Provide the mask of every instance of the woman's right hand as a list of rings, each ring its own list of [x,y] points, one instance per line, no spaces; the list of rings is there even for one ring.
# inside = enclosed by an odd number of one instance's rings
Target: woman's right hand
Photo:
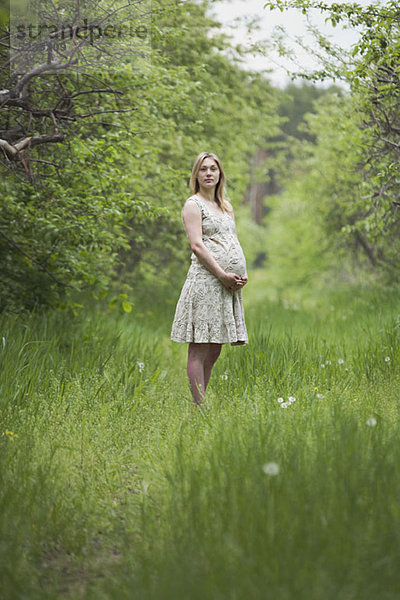
[[[221,282],[228,290],[233,291],[237,290],[243,287],[243,283],[241,279],[237,274],[224,272],[219,279],[220,279]]]

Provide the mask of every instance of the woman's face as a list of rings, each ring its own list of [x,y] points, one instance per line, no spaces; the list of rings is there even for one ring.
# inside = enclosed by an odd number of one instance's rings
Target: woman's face
[[[218,166],[215,160],[211,157],[207,157],[202,161],[197,177],[200,187],[204,187],[205,189],[209,189],[214,187],[218,184],[220,176],[220,171]]]

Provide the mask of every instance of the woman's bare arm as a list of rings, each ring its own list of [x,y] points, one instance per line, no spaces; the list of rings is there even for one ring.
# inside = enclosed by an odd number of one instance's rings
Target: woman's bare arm
[[[205,245],[202,239],[202,223],[201,212],[196,203],[192,200],[187,200],[183,208],[182,213],[185,229],[189,239],[192,251],[194,252],[201,263],[216,277],[220,280],[223,285],[229,289],[237,286],[237,282],[240,282],[240,277],[233,273],[226,273],[213,257]]]

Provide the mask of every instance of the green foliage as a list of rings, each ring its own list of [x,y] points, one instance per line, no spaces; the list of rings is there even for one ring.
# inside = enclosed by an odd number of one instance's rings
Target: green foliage
[[[76,291],[91,289],[94,294],[105,293],[114,283],[124,292],[129,292],[129,282],[134,275],[136,281],[152,277],[181,279],[187,247],[180,214],[183,203],[188,194],[188,179],[194,158],[206,148],[220,155],[229,176],[228,192],[235,205],[241,201],[250,179],[249,158],[279,131],[279,120],[274,117],[277,99],[269,84],[261,75],[243,70],[222,52],[230,43],[215,32],[216,23],[206,15],[207,2],[165,3],[152,1],[152,52],[150,57],[133,61],[129,54],[115,65],[103,69],[100,63],[91,73],[99,87],[124,91],[122,106],[117,94],[93,95],[92,110],[109,111],[128,106],[133,111],[98,115],[89,123],[82,120],[67,145],[58,145],[56,156],[47,148],[33,149],[31,157],[56,164],[40,163],[32,183],[20,181],[18,170],[4,187],[6,202],[0,207],[1,261],[8,266],[3,276],[1,308],[45,304],[68,305]],[[51,90],[52,79],[48,76],[42,83],[48,91],[46,106],[51,106],[56,98]],[[72,85],[73,77],[62,83]]]
[[[268,218],[265,244],[268,260],[269,283],[281,294],[288,290],[309,285],[323,285],[327,276],[337,258],[332,252],[320,222],[316,215],[305,191],[306,182],[298,177],[280,196],[275,198],[272,204],[272,211]]]
[[[121,170],[118,151],[111,136],[103,136],[96,140],[74,141],[73,158],[60,152],[59,158],[63,163],[63,177],[50,177],[37,191],[28,183],[16,183],[12,179],[4,183],[5,191],[1,208],[2,257],[4,268],[2,272],[3,283],[1,308],[32,307],[34,303],[60,303],[72,297],[74,291],[90,286],[96,293],[108,287],[110,275],[115,267],[118,250],[128,245],[126,231],[128,218],[140,228],[140,221],[152,219],[156,212],[142,199],[133,200],[132,178]],[[102,168],[106,169],[104,175],[100,172]],[[63,185],[66,179],[69,186]]]
[[[297,158],[291,164],[291,181],[286,183],[283,193],[270,203],[273,212],[267,216],[267,251],[269,259],[269,271],[274,274],[274,283],[280,287],[300,285],[318,279],[322,286],[327,278],[357,277],[372,269],[387,275],[387,266],[379,271],[379,258],[398,248],[398,240],[392,239],[379,223],[377,215],[371,216],[369,209],[369,171],[367,165],[363,169],[366,134],[360,124],[362,117],[359,111],[359,106],[351,96],[325,95],[315,104],[314,112],[307,115],[303,127],[312,142],[303,142],[297,149]]]
[[[303,127],[304,121],[304,116],[308,113],[314,112],[314,103],[319,99],[330,95],[334,92],[341,94],[341,90],[335,86],[331,86],[328,90],[319,88],[312,84],[305,81],[302,85],[290,84],[283,89],[279,99],[278,113],[285,119],[282,125],[282,132],[288,136],[300,139],[309,139],[311,142],[310,133]]]
[[[311,9],[319,9],[333,25],[341,24],[347,27],[358,27],[361,36],[350,53],[333,46],[325,37],[317,33],[317,42],[325,54],[321,61],[321,69],[310,75],[303,74],[311,79],[342,78],[350,85],[353,116],[349,119],[345,113],[343,124],[339,122],[336,110],[331,120],[320,116],[326,129],[318,135],[337,142],[348,162],[331,153],[337,167],[332,170],[324,159],[324,176],[317,180],[311,174],[311,180],[322,190],[328,190],[327,201],[333,204],[333,210],[326,210],[327,230],[331,230],[335,238],[339,235],[346,239],[349,247],[356,245],[365,255],[372,266],[391,280],[398,277],[399,237],[398,205],[400,193],[399,182],[399,109],[400,87],[398,72],[398,62],[400,57],[398,8],[397,3],[391,1],[384,4],[372,3],[366,6],[355,3],[337,3],[329,4],[312,0],[289,2],[279,0],[265,4],[269,8],[278,8],[282,11],[289,8],[299,8],[305,13]],[[321,157],[329,155],[328,146],[317,141],[319,151],[325,149]],[[337,137],[335,127],[341,132],[341,139]],[[330,182],[330,186],[324,186],[325,178]],[[342,143],[347,139],[347,146]]]

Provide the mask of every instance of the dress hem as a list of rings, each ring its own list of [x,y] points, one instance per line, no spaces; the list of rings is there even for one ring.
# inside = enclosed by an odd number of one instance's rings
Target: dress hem
[[[171,341],[178,343],[210,343],[221,344],[242,345],[246,345],[248,344],[248,340],[224,341],[209,340],[199,341],[194,342],[193,340],[177,339],[170,337]]]

